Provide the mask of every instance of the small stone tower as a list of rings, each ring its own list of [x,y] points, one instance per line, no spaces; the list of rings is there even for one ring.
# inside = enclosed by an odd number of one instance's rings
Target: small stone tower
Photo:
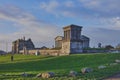
[[[61,50],[62,46],[62,43],[63,37],[61,36],[57,36],[55,39],[55,48],[60,48]]]

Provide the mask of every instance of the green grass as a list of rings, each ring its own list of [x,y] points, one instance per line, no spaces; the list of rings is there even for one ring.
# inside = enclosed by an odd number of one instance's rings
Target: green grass
[[[25,80],[29,79],[36,80],[35,75],[36,75],[41,72],[47,72],[51,71],[56,73],[56,76],[54,78],[50,78],[50,80],[74,80],[81,79],[85,80],[90,79],[96,79],[98,80],[108,76],[110,76],[118,72],[120,72],[120,64],[112,66],[109,66],[110,63],[114,63],[116,59],[120,59],[120,54],[79,54],[67,56],[52,57],[50,56],[43,56],[25,55],[20,55],[16,54],[18,55],[14,55],[14,61],[10,61],[10,55],[2,56],[0,56],[0,80],[3,79],[7,79],[11,80],[15,79],[22,80],[20,79],[24,80],[24,78],[19,75],[24,72],[31,74],[31,75],[26,78],[25,79]],[[80,69],[84,67],[89,67],[93,68],[93,72],[85,74],[82,74]],[[69,72],[70,70],[74,70],[80,73],[79,74],[77,77],[68,77]],[[105,65],[108,67],[106,68],[101,70],[97,68],[99,65]]]

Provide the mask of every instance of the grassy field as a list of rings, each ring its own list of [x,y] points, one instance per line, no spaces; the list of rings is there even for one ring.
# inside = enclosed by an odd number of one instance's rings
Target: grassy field
[[[0,56],[0,80],[47,80],[45,79],[38,79],[34,77],[39,73],[44,72],[49,72],[51,71],[56,73],[54,74],[56,74],[54,78],[50,78],[49,80],[85,80],[89,79],[93,80],[99,80],[104,78],[108,76],[110,76],[116,73],[120,72],[120,64],[111,66],[108,64],[113,63],[114,63],[116,59],[120,59],[120,54],[78,54],[67,56],[60,56],[56,57],[48,56],[44,56],[26,55],[20,55],[16,54],[18,55],[14,55],[14,61],[10,61],[10,55],[2,56]],[[83,68],[84,67],[89,67],[93,69],[93,72],[84,74],[81,73],[81,68]],[[80,74],[76,77],[68,77],[69,71],[71,71],[72,70],[76,71]],[[23,77],[20,75],[24,72],[25,72],[31,75],[27,77]],[[98,65],[99,67],[101,65],[105,65],[108,67],[104,69],[98,69]]]

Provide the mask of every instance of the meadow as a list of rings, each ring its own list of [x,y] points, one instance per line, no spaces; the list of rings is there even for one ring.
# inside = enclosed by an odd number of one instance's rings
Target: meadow
[[[18,54],[14,55],[14,61],[11,61],[10,58],[11,55],[10,54],[8,55],[0,56],[0,80],[46,80],[46,79],[38,78],[34,77],[39,73],[46,72],[55,72],[55,77],[47,79],[49,80],[89,80],[100,80],[107,77],[117,73],[120,72],[120,64],[110,66],[110,64],[115,62],[116,59],[119,59],[120,61],[120,54],[104,53],[99,53],[97,54],[77,54],[66,56],[59,56],[55,57],[51,56],[44,56],[26,55]],[[93,69],[93,72],[88,73],[84,74],[81,73],[81,69],[85,67],[89,67]],[[69,77],[68,75],[71,70],[77,71],[78,72],[78,76],[74,77]],[[24,72],[25,72],[30,75],[27,77],[23,77],[20,75]],[[98,65],[99,67],[101,65],[103,65],[108,66],[104,69],[98,69]]]

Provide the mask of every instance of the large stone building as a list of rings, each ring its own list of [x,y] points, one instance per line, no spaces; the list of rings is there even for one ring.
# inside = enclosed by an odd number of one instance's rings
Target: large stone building
[[[35,49],[34,45],[31,40],[32,39],[27,40],[27,41],[24,39],[20,39],[13,42],[13,51],[14,53],[18,53],[20,52],[26,54],[36,54],[34,53],[38,52],[42,55],[56,55],[54,56],[61,55],[68,55],[74,53],[82,53],[84,48],[88,48],[89,47],[89,43],[90,39],[87,37],[83,35],[81,35],[82,27],[83,26],[73,25],[73,24],[65,27],[63,27],[64,35],[65,36],[57,36],[55,39],[55,48],[53,49],[43,49],[41,48]]]
[[[31,39],[25,40],[25,36],[23,39],[19,39],[13,42],[12,45],[12,52],[15,53],[20,53],[21,50],[30,50],[35,48],[33,43]]]
[[[64,37],[62,39],[64,40],[60,40],[59,44],[56,45],[59,45],[60,44],[62,49],[61,50],[62,53],[70,54],[71,53],[79,53],[83,52],[83,48],[88,48],[89,46],[89,38],[83,35],[81,35],[82,26],[72,25],[74,24],[67,26],[63,28],[64,32]],[[62,46],[61,44],[62,41]]]

